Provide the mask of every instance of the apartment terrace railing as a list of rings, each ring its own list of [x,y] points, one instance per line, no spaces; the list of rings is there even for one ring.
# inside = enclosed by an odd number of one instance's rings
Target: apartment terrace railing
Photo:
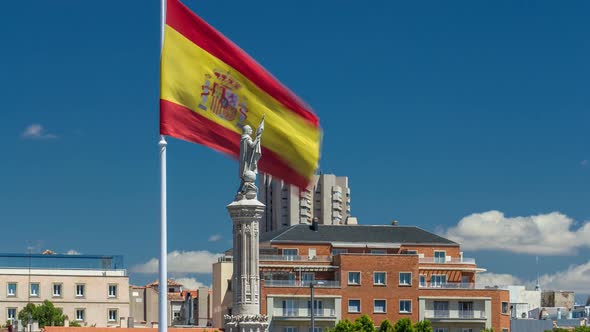
[[[423,258],[419,258],[419,263],[436,264],[476,264],[475,259],[473,258],[459,258],[461,257],[456,258],[454,257],[448,260],[446,258],[428,257],[421,257]]]
[[[428,283],[423,283],[419,284],[420,289],[421,288],[430,288],[434,289],[438,288],[445,289],[474,289],[476,284],[472,283],[452,282],[445,282],[441,283],[437,282],[426,282]]]
[[[433,310],[425,310],[425,318],[430,319],[463,319],[468,320],[472,319],[477,320],[486,319],[486,315],[485,311],[479,310]]]
[[[264,286],[267,287],[310,287],[310,281],[300,280],[264,280]],[[340,288],[340,281],[334,280],[316,280],[312,282],[314,283],[314,287],[319,288]]]
[[[307,262],[332,262],[332,256],[307,256],[285,255],[259,255],[260,261],[284,261]]]
[[[273,311],[273,317],[284,318],[282,319],[295,318],[302,318],[309,319],[310,315],[310,309],[306,308],[305,309],[301,308],[275,308]],[[335,309],[331,308],[325,308],[321,309],[314,309],[314,316],[317,318],[336,318]]]

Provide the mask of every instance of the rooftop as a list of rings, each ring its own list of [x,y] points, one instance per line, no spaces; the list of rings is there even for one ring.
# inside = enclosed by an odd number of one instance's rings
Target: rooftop
[[[306,224],[301,224],[271,232],[260,235],[260,242],[268,242],[272,243],[291,242],[301,243],[305,242],[318,243],[368,243],[391,244],[428,244],[457,245],[457,243],[414,226],[380,225],[317,225],[317,231],[314,231],[310,225]]]
[[[0,256],[0,268],[16,269],[20,268],[43,269],[79,269],[112,270],[117,270],[124,269],[123,260],[123,256],[119,255],[76,255],[54,254],[18,254],[2,253]]]

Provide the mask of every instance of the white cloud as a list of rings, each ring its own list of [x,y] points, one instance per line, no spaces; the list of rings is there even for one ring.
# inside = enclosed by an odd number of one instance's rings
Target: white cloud
[[[73,249],[68,250],[65,254],[68,255],[81,255],[81,253]]]
[[[23,138],[28,139],[52,139],[57,138],[57,136],[53,134],[47,133],[43,126],[39,124],[32,124],[25,128],[25,129],[21,135]]]
[[[477,275],[476,280],[476,287],[481,287],[489,286],[491,287],[496,286],[517,285],[521,285],[526,283],[523,280],[517,277],[510,274],[501,274],[491,273],[482,273]]]
[[[558,290],[572,290],[579,293],[590,293],[590,285],[587,280],[590,280],[590,260],[587,263],[579,265],[572,265],[566,270],[558,272],[554,274],[545,274],[540,277],[540,283],[543,288]]]
[[[174,279],[174,281],[181,284],[186,288],[190,290],[195,290],[199,288],[200,287],[207,287],[206,285],[199,281],[194,278],[186,277],[182,278],[178,278]]]
[[[208,240],[210,241],[208,242],[214,242],[218,241],[222,239],[222,236],[219,234],[213,234],[215,235],[211,235]]]
[[[542,289],[549,290],[567,290],[585,294],[590,293],[590,285],[587,280],[590,280],[590,261],[583,264],[570,266],[568,269],[551,274],[544,274],[539,277],[539,282]],[[524,280],[518,277],[508,274],[483,273],[477,275],[476,282],[476,286],[480,287],[489,286],[524,285],[531,289],[536,285],[537,280]]]
[[[574,230],[575,223],[572,219],[559,212],[521,217],[506,217],[501,211],[489,211],[470,215],[460,220],[457,226],[449,228],[444,235],[450,239],[461,244],[462,248],[468,250],[499,250],[519,253],[553,255],[570,255],[575,254],[578,248],[590,247],[590,222],[585,222],[578,228]]]
[[[212,273],[212,265],[221,254],[202,250],[203,251],[173,251],[167,254],[168,273]],[[134,266],[131,270],[132,272],[150,274],[157,273],[159,260],[158,258],[153,258],[145,263]]]

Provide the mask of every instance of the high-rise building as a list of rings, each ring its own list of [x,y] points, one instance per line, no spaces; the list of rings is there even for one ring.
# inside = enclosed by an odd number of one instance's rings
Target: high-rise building
[[[264,173],[261,178],[259,199],[266,205],[266,210],[260,224],[260,229],[263,233],[280,229],[298,224],[310,224],[315,217],[319,224],[333,225],[356,224],[356,218],[350,217],[350,190],[347,177],[330,174],[323,174],[315,175],[313,181],[306,190],[302,190]]]

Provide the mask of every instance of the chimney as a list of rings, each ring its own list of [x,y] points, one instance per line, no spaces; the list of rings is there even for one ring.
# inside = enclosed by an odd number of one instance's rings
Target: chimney
[[[312,230],[315,232],[319,231],[318,230],[318,226],[319,224],[318,219],[319,218],[315,217],[312,222],[311,229]]]
[[[391,225],[393,226],[397,226],[398,225],[398,221],[396,220],[392,220]]]

